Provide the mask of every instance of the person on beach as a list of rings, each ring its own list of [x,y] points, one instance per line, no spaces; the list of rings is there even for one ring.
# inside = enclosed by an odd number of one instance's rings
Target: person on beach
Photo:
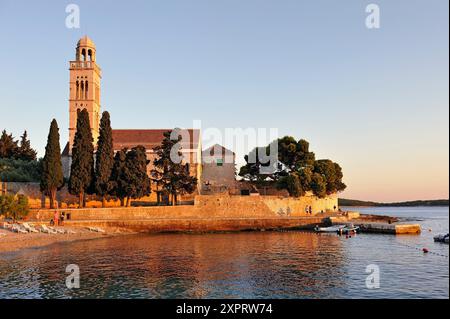
[[[54,215],[54,225],[57,226],[59,225],[59,216],[58,211],[55,210]]]
[[[63,226],[64,226],[65,213],[63,212],[61,212],[60,221],[60,225]]]

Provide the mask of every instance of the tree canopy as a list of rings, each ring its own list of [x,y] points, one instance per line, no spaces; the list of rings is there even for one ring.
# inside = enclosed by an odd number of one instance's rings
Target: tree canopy
[[[190,175],[188,163],[183,163],[183,158],[181,150],[181,144],[182,138],[181,134],[178,134],[179,128],[173,131],[164,132],[164,138],[160,146],[155,147],[154,150],[157,156],[154,161],[154,168],[151,173],[152,179],[161,189],[163,191],[172,196],[172,204],[176,206],[178,195],[189,194],[195,191],[197,183],[197,178]]]
[[[37,153],[31,146],[30,139],[29,141],[27,131],[24,132],[19,141],[14,138],[11,133],[7,134],[6,130],[3,130],[0,139],[0,158],[7,159],[14,159],[26,161],[35,161],[37,157]]]
[[[3,130],[1,135],[0,138],[0,158],[15,158],[15,157],[17,153],[18,145],[18,141],[14,140],[14,137],[10,134],[7,133],[6,130]]]
[[[3,130],[0,136],[0,180],[8,182],[37,182],[40,180],[41,166],[41,161],[36,158],[37,152],[31,148],[31,144],[28,138],[26,130],[21,137],[20,143],[10,134]]]
[[[267,181],[274,183],[280,189],[287,189],[291,196],[297,197],[305,195],[307,191],[312,191],[316,196],[321,197],[338,192],[343,191],[347,186],[342,182],[343,176],[341,167],[330,160],[316,160],[314,152],[311,152],[309,148],[309,142],[303,139],[297,141],[293,136],[285,136],[274,141],[265,147],[259,147],[252,150],[249,154],[244,157],[246,164],[240,170],[239,175],[244,179],[257,184]],[[261,153],[267,157],[270,153],[271,149],[277,149],[276,164],[272,164],[274,169],[268,173],[260,170],[270,164],[261,162],[260,157]]]
[[[39,182],[41,177],[42,163],[42,159],[34,161],[26,161],[9,158],[1,159],[0,157],[0,181],[7,182]]]
[[[131,204],[130,200],[144,197],[150,195],[151,191],[151,181],[147,173],[147,164],[150,162],[147,160],[146,149],[142,146],[137,146],[129,150],[125,149],[118,151],[114,157],[114,162],[112,170],[111,179],[112,186],[111,189],[110,194],[120,199],[122,206],[124,205],[124,201],[126,198],[126,207]]]
[[[21,219],[29,213],[28,198],[23,195],[0,195],[0,214],[7,218],[13,218],[14,220]]]
[[[27,131],[24,131],[23,135],[21,137],[17,151],[16,158],[21,160],[28,161],[32,161],[36,160],[37,154],[37,153],[31,146],[30,139],[29,141]]]

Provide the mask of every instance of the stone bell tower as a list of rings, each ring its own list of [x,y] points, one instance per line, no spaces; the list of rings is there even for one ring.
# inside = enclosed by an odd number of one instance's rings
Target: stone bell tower
[[[91,128],[95,146],[96,146],[99,134],[100,110],[101,70],[96,63],[96,48],[94,43],[89,37],[85,36],[78,41],[76,49],[76,61],[70,61],[70,86],[69,109],[69,154],[71,155],[76,129],[77,119],[77,112],[87,108],[89,115]]]

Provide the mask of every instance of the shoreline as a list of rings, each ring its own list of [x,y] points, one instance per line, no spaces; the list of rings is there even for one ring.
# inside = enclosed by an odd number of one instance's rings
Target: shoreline
[[[18,234],[5,229],[0,229],[0,254],[19,252],[26,249],[44,248],[54,244],[63,243],[70,243],[79,241],[130,235],[141,233],[166,233],[162,228],[145,231],[136,227],[129,228],[125,227],[120,227],[120,221],[87,221],[68,222],[62,227],[67,230],[71,230],[75,234],[56,234],[36,233]],[[289,229],[301,230],[311,230],[311,224],[308,217],[302,218],[276,218],[277,223],[273,224],[274,227],[266,227],[270,224],[264,223],[264,219],[252,218],[244,218],[240,220],[248,220],[253,227],[229,228],[224,228],[218,227],[215,231],[192,227],[196,220],[191,218],[182,220],[170,219],[163,219],[158,221],[167,225],[174,222],[178,224],[182,221],[188,223],[191,229],[175,228],[169,233],[203,233],[201,234],[220,232],[267,231],[276,231]],[[361,222],[376,222],[388,225],[388,221],[396,222],[402,221],[397,218],[389,216],[382,216],[370,214],[362,214],[354,219],[349,218],[347,221],[356,223]],[[100,227],[106,232],[102,233],[89,231],[86,226],[95,226]],[[213,224],[221,221],[220,217],[207,220],[202,220],[207,224]],[[290,220],[297,220],[298,226],[296,227],[292,224],[286,223]],[[227,221],[232,223],[230,224],[240,223],[237,219]],[[139,223],[140,221],[134,219],[134,222]],[[280,224],[280,220],[285,222]]]
[[[0,254],[16,253],[28,249],[35,249],[48,247],[54,244],[65,243],[71,243],[75,242],[105,238],[111,238],[113,237],[131,235],[135,233],[131,232],[118,232],[111,229],[105,229],[105,233],[92,232],[83,227],[64,227],[64,229],[74,231],[74,234],[57,234],[35,233],[22,234],[14,233],[8,230],[0,229]]]

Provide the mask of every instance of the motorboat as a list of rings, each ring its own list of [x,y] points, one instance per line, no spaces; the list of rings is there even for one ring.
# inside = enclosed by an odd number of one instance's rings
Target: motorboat
[[[326,227],[321,227],[317,226],[313,229],[317,232],[322,232],[335,233],[339,231],[341,229],[346,227],[346,225],[332,225],[334,226]]]
[[[353,225],[348,225],[338,230],[337,233],[341,235],[347,235],[359,233],[360,229],[360,227],[359,226],[355,226],[352,224]]]
[[[449,241],[449,233],[445,234],[439,234],[435,236],[434,237],[434,241],[437,242],[447,243],[448,245]]]

